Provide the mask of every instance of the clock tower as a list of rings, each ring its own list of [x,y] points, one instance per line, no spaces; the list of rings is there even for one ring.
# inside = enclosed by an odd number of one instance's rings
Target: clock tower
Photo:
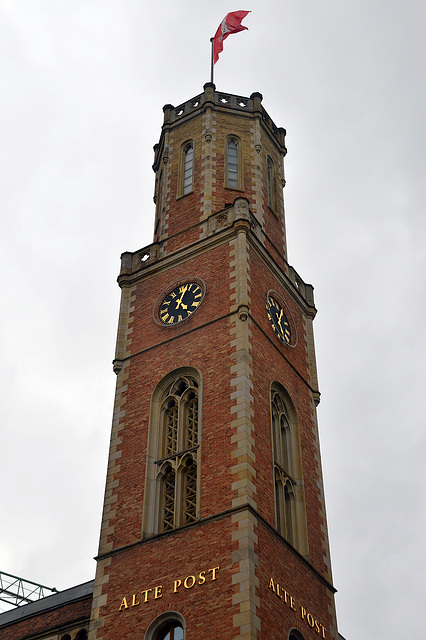
[[[288,263],[283,202],[285,129],[277,128],[264,108],[259,92],[247,98],[220,92],[209,82],[201,94],[177,107],[166,104],[160,142],[154,147],[155,205],[154,241],[151,245],[122,255],[118,281],[122,291],[114,369],[117,380],[107,478],[89,636],[90,640],[121,640],[128,637],[149,640],[305,640],[338,638],[335,613],[316,412],[319,399],[312,324],[315,314],[313,290]]]

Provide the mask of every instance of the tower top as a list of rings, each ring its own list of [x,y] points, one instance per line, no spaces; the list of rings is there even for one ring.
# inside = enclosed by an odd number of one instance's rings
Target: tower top
[[[205,83],[202,93],[176,107],[167,103],[163,108],[164,120],[159,141],[154,147],[153,169],[156,175],[154,199],[156,210],[154,242],[160,242],[163,254],[201,238],[208,232],[210,219],[229,207],[238,198],[245,197],[262,237],[261,241],[275,256],[280,263],[287,255],[286,247],[284,205],[282,190],[285,184],[283,159],[287,151],[285,145],[285,129],[277,127],[262,105],[262,94],[254,91],[249,98],[217,91],[214,83]]]
[[[287,153],[285,142],[286,130],[281,127],[277,127],[262,105],[263,95],[259,92],[253,92],[249,97],[245,97],[217,91],[214,83],[209,82],[204,85],[202,93],[176,107],[168,103],[163,107],[164,117],[162,135],[172,125],[185,122],[205,111],[209,108],[225,111],[233,110],[240,115],[246,114],[259,116],[265,128],[283,156]],[[153,167],[156,172],[158,159],[157,151],[161,145],[161,138],[159,143],[153,146],[156,153]]]

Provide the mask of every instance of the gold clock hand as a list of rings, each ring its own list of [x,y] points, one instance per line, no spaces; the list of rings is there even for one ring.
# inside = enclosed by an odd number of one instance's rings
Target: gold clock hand
[[[183,291],[181,297],[177,300],[176,305],[176,310],[180,309],[179,308],[179,306],[182,306],[182,308],[187,308],[187,306],[185,307],[182,303],[183,297],[188,287],[188,285],[185,285],[183,289]]]

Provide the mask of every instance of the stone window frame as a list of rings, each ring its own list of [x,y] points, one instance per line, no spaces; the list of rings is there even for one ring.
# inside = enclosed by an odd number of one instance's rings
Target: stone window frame
[[[275,527],[280,535],[303,555],[308,556],[308,547],[305,506],[299,426],[295,407],[288,393],[283,385],[275,381],[270,384],[270,406],[273,476],[275,516]],[[282,407],[278,407],[278,399]]]
[[[178,185],[177,200],[194,192],[195,155],[195,143],[193,139],[188,139],[182,144],[180,148],[178,170]],[[185,184],[186,156],[189,149],[192,149],[191,179],[191,183],[189,189]]]
[[[244,187],[243,182],[243,173],[242,150],[242,142],[239,136],[235,134],[228,134],[225,139],[224,158],[224,184],[225,188],[239,191],[243,191]],[[229,173],[228,169],[229,165],[229,146],[232,142],[236,144],[237,158],[237,186],[231,185],[229,183]]]
[[[295,628],[291,628],[288,634],[288,640],[305,640],[305,639],[301,632],[297,629]]]
[[[161,380],[152,393],[147,451],[147,458],[142,529],[142,537],[148,537],[185,526],[200,519],[201,469],[202,413],[202,377],[200,371],[193,367],[181,367],[169,373]],[[175,452],[167,452],[165,443],[167,426],[165,419],[170,392],[180,380],[194,380],[198,385],[198,427],[197,442],[189,444],[183,440],[186,427],[183,423],[178,425],[177,446]],[[164,526],[165,491],[165,484],[171,469],[174,475],[174,488],[169,493],[169,509],[173,509],[172,526]],[[196,497],[192,501],[191,520],[187,522],[185,516],[187,512],[185,506],[188,502],[188,481],[192,484],[189,494]],[[185,402],[186,389],[182,394],[182,403]],[[178,416],[178,420],[183,420],[183,411]],[[188,479],[192,466],[192,478]]]
[[[277,196],[276,191],[276,171],[275,164],[271,156],[268,153],[266,156],[266,176],[267,198],[269,208],[275,213],[276,209]]]
[[[144,636],[144,640],[157,640],[160,636],[166,630],[167,626],[176,623],[180,624],[183,630],[183,640],[186,640],[186,627],[187,629],[186,621],[183,615],[176,611],[171,610],[159,615],[149,626]]]

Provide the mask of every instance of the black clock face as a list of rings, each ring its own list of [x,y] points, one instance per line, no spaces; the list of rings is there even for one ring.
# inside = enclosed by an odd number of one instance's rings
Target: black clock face
[[[280,340],[282,342],[289,345],[291,341],[291,333],[290,326],[281,304],[277,302],[277,300],[271,296],[267,296],[266,306],[268,318],[275,333]]]
[[[165,296],[159,308],[159,318],[162,324],[170,326],[182,322],[195,312],[202,301],[204,292],[199,283],[189,282],[178,286]]]

